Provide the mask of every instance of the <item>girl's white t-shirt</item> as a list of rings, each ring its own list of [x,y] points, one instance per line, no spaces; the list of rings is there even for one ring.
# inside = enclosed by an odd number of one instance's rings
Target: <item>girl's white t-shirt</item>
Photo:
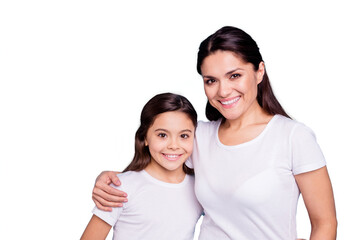
[[[122,183],[120,187],[115,187],[128,193],[128,201],[122,208],[113,208],[112,212],[106,212],[94,207],[93,213],[113,227],[113,239],[122,239],[133,240],[143,239],[166,240],[170,239],[179,240],[188,240],[193,239],[196,224],[202,213],[202,209],[197,200],[194,193],[194,177],[187,175],[181,183],[177,184],[168,183],[155,179],[144,170],[137,172],[131,171],[119,174],[118,175]]]
[[[203,207],[205,215],[201,226],[199,239],[205,240],[232,239],[278,239],[296,239],[296,213],[299,190],[295,180],[294,175],[318,169],[325,166],[325,160],[312,131],[305,125],[280,115],[275,115],[260,135],[248,142],[233,146],[227,146],[221,143],[218,137],[218,131],[221,121],[207,122],[199,122],[196,132],[196,137],[193,154],[187,165],[195,169],[195,192],[198,200]]]

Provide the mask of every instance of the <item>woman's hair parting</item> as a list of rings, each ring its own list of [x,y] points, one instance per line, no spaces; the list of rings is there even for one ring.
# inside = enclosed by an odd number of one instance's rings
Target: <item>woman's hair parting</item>
[[[256,42],[247,33],[240,29],[229,26],[225,26],[217,31],[201,42],[198,53],[197,64],[197,70],[200,75],[201,73],[201,66],[205,58],[219,50],[222,51],[230,51],[234,53],[244,61],[252,64],[256,72],[259,68],[259,65],[263,60]],[[257,100],[260,106],[268,113],[273,115],[277,113],[290,118],[284,110],[276,98],[272,90],[269,79],[265,69],[265,73],[262,82],[258,84]],[[220,119],[224,119],[220,112],[210,105],[208,100],[206,107],[206,117],[211,121]]]
[[[159,114],[172,111],[177,111],[185,113],[190,118],[196,128],[197,124],[197,114],[194,108],[188,99],[183,96],[177,94],[169,93],[163,93],[155,96],[148,101],[143,108],[141,114],[140,121],[140,125],[135,135],[135,153],[132,162],[127,166],[123,172],[130,171],[140,171],[146,168],[146,167],[150,162],[151,158],[148,146],[145,146],[145,141],[148,130],[152,125]],[[184,173],[193,175],[194,173],[193,169],[188,168],[184,163],[183,167]]]

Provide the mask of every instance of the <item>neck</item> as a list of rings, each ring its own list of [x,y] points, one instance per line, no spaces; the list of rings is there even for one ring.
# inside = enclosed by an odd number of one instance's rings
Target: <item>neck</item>
[[[181,183],[184,179],[186,174],[185,173],[182,168],[182,166],[179,168],[175,170],[169,170],[165,169],[157,164],[153,159],[145,169],[151,176],[161,181],[169,183]]]
[[[223,126],[227,128],[240,129],[244,128],[250,125],[261,123],[265,121],[266,123],[271,116],[271,115],[266,112],[265,111],[256,101],[249,109],[238,118],[236,119],[226,119],[224,123],[223,122]]]

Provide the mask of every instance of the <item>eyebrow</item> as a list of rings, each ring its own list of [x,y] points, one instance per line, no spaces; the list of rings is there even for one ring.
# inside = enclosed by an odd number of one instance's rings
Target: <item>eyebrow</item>
[[[235,69],[230,71],[225,74],[226,75],[230,75],[235,72],[239,70],[245,70],[241,68],[237,68]]]
[[[239,70],[243,70],[242,71],[245,69],[241,68],[238,68],[231,70],[224,75],[230,75],[235,72]],[[215,78],[209,75],[204,75],[203,78]]]
[[[159,129],[155,129],[155,132],[159,131],[170,132],[166,129],[158,128]],[[180,131],[181,132],[191,132],[189,133],[193,132],[189,129],[185,129]]]

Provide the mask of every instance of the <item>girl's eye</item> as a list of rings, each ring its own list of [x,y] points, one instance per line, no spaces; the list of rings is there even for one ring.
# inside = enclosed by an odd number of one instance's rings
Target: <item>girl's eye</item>
[[[159,133],[158,136],[162,138],[165,138],[166,136],[166,134],[164,133]]]
[[[241,75],[236,73],[237,74],[232,74],[230,78],[233,79],[241,77]]]
[[[208,85],[210,85],[215,82],[215,79],[208,79],[204,81],[206,82],[205,83]]]
[[[188,134],[181,134],[181,138],[186,139],[190,137]]]

